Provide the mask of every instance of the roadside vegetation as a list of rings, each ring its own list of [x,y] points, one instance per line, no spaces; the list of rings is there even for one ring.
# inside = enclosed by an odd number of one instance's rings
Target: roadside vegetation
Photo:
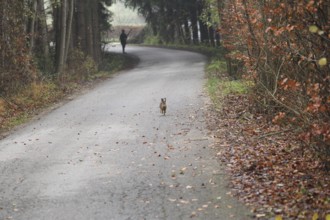
[[[208,90],[208,92],[216,110],[221,111],[223,103],[225,97],[231,94],[248,94],[252,90],[253,83],[247,80],[239,79],[241,80],[234,80],[228,77],[226,63],[222,56],[217,55],[216,57],[211,57],[206,69],[207,78],[207,82],[206,86]]]
[[[72,69],[59,76],[50,76],[41,78],[36,82],[27,86],[20,88],[20,90],[13,94],[0,97],[0,131],[2,134],[14,127],[22,124],[34,117],[46,108],[54,105],[69,96],[79,92],[79,91],[87,89],[108,78],[118,71],[132,67],[138,63],[138,58],[120,54],[108,53],[104,53],[102,61],[97,69],[96,64],[90,59],[81,59],[77,58],[71,62],[75,63],[76,69]]]
[[[112,27],[110,22],[112,13],[106,9],[112,4],[112,0],[103,0],[93,1],[89,0],[75,1],[71,0],[49,1],[30,0],[16,1],[0,1],[1,10],[0,17],[1,21],[0,30],[0,133],[2,133],[27,121],[41,110],[61,100],[71,94],[85,88],[102,79],[109,77],[112,73],[131,66],[138,62],[136,58],[122,55],[106,53],[103,49],[106,47],[101,38],[106,38],[106,33]]]
[[[289,123],[275,123],[272,115],[259,110],[254,104],[256,84],[246,79],[233,80],[229,78],[227,70],[218,62],[217,68],[211,61],[206,70],[208,78],[206,86],[213,104],[210,110],[208,121],[209,128],[214,131],[216,146],[216,153],[220,161],[225,164],[231,180],[232,195],[237,197],[249,206],[257,219],[328,219],[329,201],[330,190],[328,186],[329,182],[328,171],[323,168],[322,161],[297,138],[296,129]],[[225,59],[217,57],[220,61]]]

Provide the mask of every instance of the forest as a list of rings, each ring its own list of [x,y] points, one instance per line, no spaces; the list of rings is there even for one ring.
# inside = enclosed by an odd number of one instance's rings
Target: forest
[[[225,71],[216,71],[212,77],[222,78],[224,73],[231,80],[248,82],[250,92],[244,95],[249,111],[265,119],[267,126],[271,125],[281,130],[272,130],[272,134],[290,134],[289,139],[299,146],[293,149],[290,144],[284,148],[276,146],[267,152],[267,146],[262,146],[263,156],[270,162],[258,161],[258,155],[253,155],[254,163],[244,168],[255,175],[263,170],[272,170],[272,175],[267,177],[253,176],[265,185],[271,181],[281,187],[277,176],[297,175],[301,180],[298,187],[283,190],[278,187],[268,191],[258,191],[243,180],[233,180],[242,187],[241,193],[250,193],[251,197],[243,196],[246,203],[259,204],[272,213],[283,214],[300,220],[311,215],[313,219],[324,218],[330,209],[330,198],[329,185],[327,177],[330,171],[330,30],[330,0],[289,0],[271,1],[235,0],[123,0],[127,6],[135,9],[146,18],[147,25],[140,35],[140,41],[160,45],[184,45],[191,48],[199,47],[208,48],[213,60],[224,62]],[[33,111],[47,102],[53,102],[66,91],[74,89],[77,83],[87,81],[100,70],[104,59],[102,35],[111,28],[111,13],[106,9],[114,2],[110,0],[0,0],[0,123],[2,128],[9,125],[8,118],[23,113],[27,110]],[[285,157],[285,162],[280,163],[287,168],[276,171],[277,164]],[[257,129],[249,127],[245,131],[249,133],[258,133]],[[256,195],[262,193],[267,194],[267,199],[262,200]],[[283,197],[289,195],[285,191],[290,192],[289,201]],[[300,168],[310,170],[308,175]],[[237,162],[243,170],[243,162]],[[278,156],[277,151],[286,156]],[[243,148],[238,150],[246,153]]]

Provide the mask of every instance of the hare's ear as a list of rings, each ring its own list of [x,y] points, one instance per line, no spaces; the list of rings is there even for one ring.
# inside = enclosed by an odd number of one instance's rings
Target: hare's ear
[[[164,98],[165,103],[166,102],[166,98]]]

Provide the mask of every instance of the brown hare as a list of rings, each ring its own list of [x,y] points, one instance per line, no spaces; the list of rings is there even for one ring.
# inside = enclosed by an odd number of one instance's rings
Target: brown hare
[[[160,107],[160,111],[164,116],[166,113],[167,106],[166,103],[166,98],[161,98]]]

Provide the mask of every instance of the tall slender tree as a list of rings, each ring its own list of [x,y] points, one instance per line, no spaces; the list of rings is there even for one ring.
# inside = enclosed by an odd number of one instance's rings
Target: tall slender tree
[[[67,42],[66,44],[67,36],[67,31],[68,27],[67,20],[67,16],[68,6],[67,1],[69,0],[62,0],[60,6],[59,12],[60,16],[60,23],[58,31],[59,31],[59,36],[57,40],[56,44],[58,44],[57,49],[57,63],[56,70],[58,73],[62,73],[65,63],[65,56],[66,48]]]

